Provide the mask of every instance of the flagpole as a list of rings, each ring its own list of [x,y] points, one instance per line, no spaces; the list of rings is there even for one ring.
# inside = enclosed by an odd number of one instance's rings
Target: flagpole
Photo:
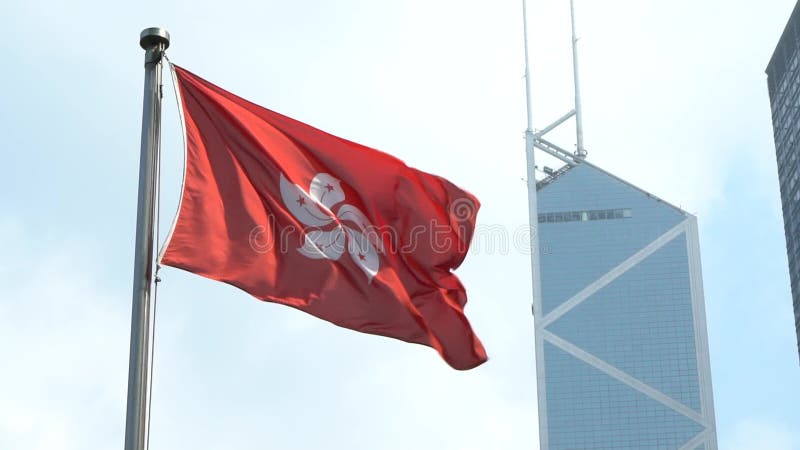
[[[162,56],[170,42],[169,33],[163,28],[147,28],[140,33],[140,45],[145,51],[145,74],[139,176],[138,200],[132,303],[131,334],[126,417],[125,450],[143,450],[146,442],[147,393],[148,379],[147,373],[150,324],[150,296],[153,274],[154,228],[155,204],[155,187],[160,139]]]

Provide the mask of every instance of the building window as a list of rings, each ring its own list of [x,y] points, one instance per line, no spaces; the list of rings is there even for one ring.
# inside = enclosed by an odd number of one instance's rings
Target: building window
[[[597,210],[581,211],[575,211],[548,213],[540,213],[537,220],[541,223],[553,223],[596,220],[603,220],[624,219],[632,217],[632,212],[630,208],[622,208],[618,209]]]

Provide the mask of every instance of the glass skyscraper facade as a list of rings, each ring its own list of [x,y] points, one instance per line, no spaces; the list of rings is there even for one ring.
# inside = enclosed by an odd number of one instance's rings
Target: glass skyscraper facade
[[[800,33],[800,2],[795,7],[766,70],[768,77],[768,88],[771,105],[774,136],[785,232],[788,261],[794,309],[795,324],[798,342],[798,350],[800,354],[800,194],[798,148],[800,144],[800,74],[798,68]]]
[[[695,217],[584,161],[559,170],[538,183],[542,297],[534,304],[541,450],[717,450],[717,445],[697,229]]]

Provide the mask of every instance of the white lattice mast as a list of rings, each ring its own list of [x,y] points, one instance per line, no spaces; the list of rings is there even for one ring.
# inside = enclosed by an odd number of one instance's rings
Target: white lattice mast
[[[585,158],[587,154],[583,144],[583,137],[582,114],[578,64],[577,43],[578,39],[576,35],[576,31],[574,5],[574,0],[570,0],[570,13],[571,21],[572,43],[573,69],[574,95],[574,108],[576,120],[576,133],[577,147],[575,155],[580,158]]]
[[[529,226],[531,269],[532,289],[532,310],[534,319],[535,353],[537,371],[543,366],[544,358],[543,337],[538,331],[538,322],[542,317],[540,254],[538,223],[537,183],[535,176],[536,167],[535,162],[535,146],[537,138],[533,130],[532,109],[532,98],[528,43],[527,13],[526,0],[522,0],[523,6],[523,17],[524,33],[526,98],[527,102],[527,126],[525,134],[527,167],[527,181],[529,208]],[[540,429],[547,430],[546,415],[543,409],[543,402],[539,401],[539,413]],[[537,383],[537,395],[540,399],[545,395],[543,391],[544,383]],[[540,436],[540,441],[547,445],[547,436]]]
[[[574,165],[581,162],[587,155],[583,137],[583,121],[579,71],[576,27],[575,23],[574,0],[570,0],[571,36],[571,40],[573,71],[574,108],[547,126],[533,133],[533,146],[570,165]],[[561,125],[574,116],[575,117],[576,145],[576,150],[571,152],[545,139],[545,135]],[[527,87],[529,130],[531,126],[531,87],[529,82]],[[527,24],[526,26],[526,79],[529,78],[528,68],[527,33]],[[523,12],[525,9],[525,0],[523,0]]]
[[[534,132],[532,114],[532,93],[529,54],[527,18],[527,0],[522,0],[523,8],[526,95],[527,105],[527,127],[525,131],[527,168],[527,186],[528,190],[531,270],[536,367],[537,373],[537,386],[540,445],[542,449],[549,449],[549,441],[547,420],[544,363],[544,342],[543,331],[540,322],[543,318],[538,210],[538,200],[535,158],[535,149],[537,148],[571,166],[581,163],[587,154],[583,142],[582,111],[579,83],[577,45],[574,8],[574,0],[570,0],[574,94],[574,108],[551,124],[540,130]],[[576,149],[573,154],[542,137],[574,116],[576,120]]]
[[[534,316],[539,317],[537,309],[541,302],[541,283],[539,241],[538,234],[538,205],[535,173],[536,169],[534,149],[538,148],[570,165],[574,165],[582,161],[587,155],[583,142],[582,112],[578,68],[577,41],[574,8],[574,0],[570,0],[574,93],[574,108],[551,124],[541,130],[534,132],[532,113],[532,91],[530,71],[527,18],[527,1],[523,0],[523,13],[526,93],[527,109],[526,148],[530,230],[533,301]],[[574,115],[576,119],[576,151],[571,153],[555,144],[544,139],[543,136],[564,123]]]
[[[532,109],[531,84],[529,62],[526,0],[523,0],[523,14],[525,47],[525,69],[527,112],[526,145],[527,171],[527,179],[529,203],[529,213],[531,253],[531,268],[532,268],[534,316],[539,316],[536,306],[541,291],[538,234],[537,226],[538,222],[538,210],[535,172],[536,168],[535,163],[534,146],[536,139],[532,124]]]

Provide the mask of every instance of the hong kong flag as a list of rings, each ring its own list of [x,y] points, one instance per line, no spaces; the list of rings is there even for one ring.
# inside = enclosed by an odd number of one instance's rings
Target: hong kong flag
[[[185,178],[179,213],[160,262],[233,285],[262,300],[288,305],[343,327],[434,347],[454,369],[471,369],[488,360],[485,351],[462,311],[467,301],[464,287],[452,272],[465,258],[474,229],[479,203],[475,197],[442,178],[409,167],[392,156],[327,133],[244,100],[175,65],[186,129],[187,155]]]

